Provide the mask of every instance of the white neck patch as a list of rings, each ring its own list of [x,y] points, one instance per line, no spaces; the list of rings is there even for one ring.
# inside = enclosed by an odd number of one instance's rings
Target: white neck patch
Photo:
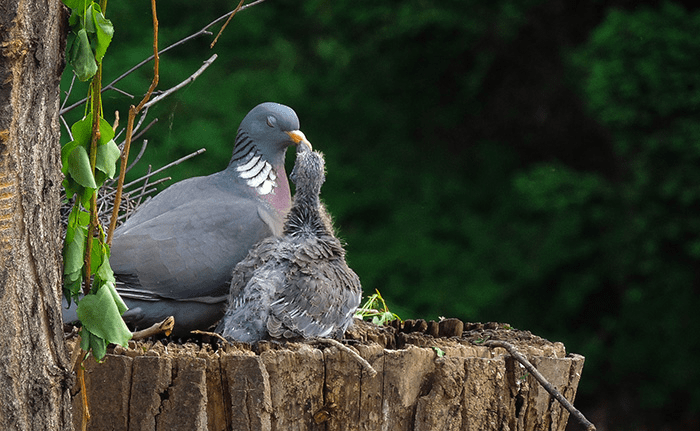
[[[278,184],[276,182],[277,176],[271,164],[263,159],[261,155],[255,155],[250,152],[246,162],[236,167],[236,171],[239,172],[239,177],[245,180],[246,184],[256,190],[258,194],[263,195],[271,193]]]

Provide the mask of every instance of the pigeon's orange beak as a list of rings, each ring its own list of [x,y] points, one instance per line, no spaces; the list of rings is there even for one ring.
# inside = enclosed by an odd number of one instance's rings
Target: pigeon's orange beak
[[[310,143],[302,132],[298,130],[296,130],[292,131],[286,132],[294,143],[296,145],[302,144],[306,144],[309,148],[309,149],[313,149],[312,145]]]

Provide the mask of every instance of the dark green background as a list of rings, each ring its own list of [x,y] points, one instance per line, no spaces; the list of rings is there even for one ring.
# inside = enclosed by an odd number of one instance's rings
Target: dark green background
[[[168,172],[176,179],[216,172],[227,165],[238,124],[248,110],[261,101],[275,101],[293,106],[310,141],[327,156],[328,177],[322,195],[347,246],[349,262],[361,278],[366,295],[379,288],[393,310],[404,318],[458,317],[468,321],[501,321],[566,344],[568,350],[587,356],[577,403],[584,412],[616,429],[696,428],[700,409],[699,339],[693,322],[699,306],[698,269],[700,251],[700,12],[682,4],[665,2],[532,0],[356,1],[341,0],[271,0],[236,15],[213,50],[208,47],[214,36],[202,37],[161,56],[161,90],[181,82],[215,52],[220,58],[198,80],[152,109],[150,116],[160,120],[148,133],[149,149],[134,174],[142,174],[149,163],[156,168],[203,146],[208,152]],[[151,19],[148,1],[112,1],[106,14],[116,26],[115,39],[104,60],[106,83],[151,53]],[[235,2],[168,0],[159,4],[161,48],[193,32],[235,6]],[[152,72],[150,64],[127,78],[118,87],[141,98]],[[107,120],[119,109],[124,125],[129,99],[111,91],[103,97]],[[84,96],[86,89],[76,84],[71,99]]]

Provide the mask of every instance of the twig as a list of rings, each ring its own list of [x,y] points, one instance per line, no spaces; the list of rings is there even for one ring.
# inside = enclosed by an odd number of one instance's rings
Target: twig
[[[66,95],[62,104],[61,105],[60,109],[63,109],[69,97],[72,92],[72,90],[75,80],[77,76],[75,73],[73,73],[70,85],[68,91],[67,89]]]
[[[136,206],[137,207],[139,206],[141,202],[141,198],[147,193],[148,181],[149,180],[152,167],[153,166],[149,165],[148,168],[147,172],[143,185],[140,190],[140,192]]]
[[[129,183],[123,186],[124,188],[128,188],[141,181],[147,178],[157,174],[164,170],[181,163],[206,151],[206,149],[202,148],[192,153],[174,161],[154,171],[146,176],[140,178]]]
[[[143,155],[146,149],[148,144],[148,140],[144,139],[140,150],[136,157],[132,162],[126,169],[127,173],[128,173],[141,158]],[[151,124],[155,123],[157,119],[156,118]],[[148,127],[146,128],[150,127],[150,123]]]
[[[89,411],[88,405],[87,390],[84,377],[84,371],[83,367],[79,367],[77,372],[79,381],[81,389],[81,395],[83,411],[81,427],[82,431],[86,431],[87,427],[87,424],[91,417]]]
[[[115,119],[112,127],[114,132],[116,132],[117,127],[118,128],[120,116],[119,118],[119,111],[115,111]]]
[[[366,370],[368,374],[372,377],[376,376],[377,372],[369,363],[369,362],[360,356],[357,352],[341,343],[333,339],[320,338],[312,340],[312,343],[317,344],[327,344],[335,347],[351,356]]]
[[[218,338],[228,345],[231,345],[230,341],[225,338],[221,335],[217,333],[213,332],[198,330],[193,330],[189,333],[195,334],[212,336]]]
[[[203,35],[209,35],[213,34],[207,30],[229,16],[234,12],[232,11],[223,15],[212,21],[197,32],[177,41],[158,52],[162,54],[172,49],[187,42]],[[155,58],[155,56],[151,55],[134,66],[116,78],[110,83],[102,88],[102,91],[112,90],[115,88],[114,85]],[[83,104],[88,99],[84,98],[60,110],[59,114],[62,115]],[[265,1],[266,0],[257,0],[242,6],[239,10],[239,12],[249,8]]]
[[[132,137],[132,142],[138,139],[139,138],[146,132],[156,123],[159,121],[158,118],[154,118],[143,130],[141,130]],[[138,124],[135,130],[138,130],[139,126]],[[129,172],[129,168],[127,168],[127,172]],[[145,119],[145,114],[144,117]]]
[[[63,123],[66,129],[70,140],[73,141],[74,139],[71,132],[70,127],[67,123],[65,119],[61,114],[59,117]]]
[[[596,431],[596,427],[577,409],[550,383],[546,379],[521,353],[519,353],[515,346],[507,342],[499,340],[490,340],[480,344],[487,347],[500,347],[504,349],[528,370],[537,381],[544,387],[547,392],[564,406],[579,422],[588,431]]]
[[[111,89],[132,99],[135,97],[135,96],[127,92],[116,87],[112,87]]]
[[[132,131],[131,129],[132,135],[131,140],[132,142],[136,139],[134,133],[139,130],[145,119],[148,113],[148,108],[147,108],[145,109],[144,109],[140,116],[138,121],[135,126],[132,126]]]
[[[186,79],[177,85],[163,92],[149,101],[143,106],[147,108],[158,102],[171,94],[187,85],[192,82],[204,72],[217,58],[217,54],[214,54],[207,60],[204,63],[199,69]]]
[[[233,17],[241,8],[241,7],[245,0],[240,0],[239,4],[229,16],[212,43],[210,45],[210,49],[213,49],[219,38]]]
[[[173,329],[175,322],[174,316],[170,316],[162,321],[154,324],[150,327],[143,330],[132,332],[132,340],[137,340],[146,338],[158,334],[163,333],[167,336],[169,336]]]
[[[149,100],[159,80],[159,64],[158,41],[158,21],[156,9],[156,0],[151,0],[153,24],[153,38],[154,66],[153,79],[146,94],[139,104],[135,107],[132,105],[129,110],[129,114],[126,132],[126,140],[122,151],[120,173],[109,228],[106,240],[106,245],[111,246],[112,239],[117,222],[127,164],[132,136],[135,116]]]

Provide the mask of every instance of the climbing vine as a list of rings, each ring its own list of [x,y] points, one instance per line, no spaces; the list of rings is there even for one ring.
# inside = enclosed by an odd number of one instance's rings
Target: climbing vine
[[[103,359],[108,343],[125,345],[132,335],[120,316],[127,308],[116,291],[114,274],[109,263],[110,250],[105,231],[98,219],[96,198],[99,190],[106,180],[114,177],[116,173],[116,164],[122,154],[114,140],[115,130],[104,118],[101,97],[102,62],[114,34],[114,26],[105,16],[107,0],[102,0],[99,4],[91,0],[62,0],[72,10],[69,22],[71,29],[67,44],[67,58],[80,81],[90,81],[83,118],[71,125],[72,140],[63,146],[61,154],[64,178],[63,183],[67,199],[74,201],[69,215],[64,246],[64,295],[69,303],[74,300],[77,304],[77,314],[82,324],[81,333],[81,346],[83,350],[92,352],[96,359]]]

